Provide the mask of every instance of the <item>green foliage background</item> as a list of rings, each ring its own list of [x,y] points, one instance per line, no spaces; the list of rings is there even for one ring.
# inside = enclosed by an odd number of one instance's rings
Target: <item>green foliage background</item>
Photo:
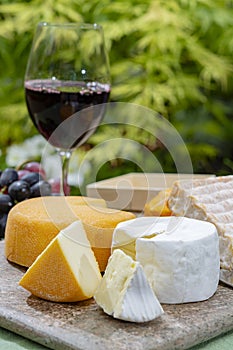
[[[231,173],[233,168],[233,82],[232,78],[233,66],[233,1],[221,0],[114,0],[90,0],[5,0],[0,0],[0,115],[1,129],[0,146],[4,154],[6,147],[14,142],[19,142],[36,133],[27,113],[24,100],[23,77],[35,27],[39,21],[74,22],[96,22],[104,26],[107,49],[109,49],[112,80],[112,89],[111,100],[116,101],[131,102],[148,107],[159,112],[175,126],[185,141],[191,156],[195,172],[201,172],[223,174]],[[162,145],[144,133],[137,133],[128,128],[119,127],[118,134],[141,142],[154,152],[163,165],[164,171],[174,171],[172,163]],[[111,168],[111,175],[126,171],[137,170],[134,165],[124,162],[124,170],[118,170],[122,160],[117,160],[104,166],[100,177],[107,177]],[[91,138],[88,147],[92,147],[110,136],[112,131],[107,128],[101,128],[99,133]]]

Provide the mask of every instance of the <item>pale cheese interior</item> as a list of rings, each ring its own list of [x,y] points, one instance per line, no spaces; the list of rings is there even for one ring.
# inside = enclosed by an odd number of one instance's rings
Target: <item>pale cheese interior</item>
[[[96,288],[101,279],[98,265],[95,257],[93,252],[91,248],[81,221],[76,221],[61,232],[58,236],[58,242],[70,268],[72,271],[76,280],[83,292],[87,296],[93,296],[93,289],[97,289]]]
[[[93,252],[87,239],[86,234],[80,221],[76,221],[68,227],[59,233],[59,235],[53,239],[45,249],[36,259],[23,276],[19,283],[23,287],[36,296],[46,300],[61,302],[73,302],[87,299],[93,296],[98,285],[102,278]]]
[[[129,284],[134,274],[136,267],[138,263],[134,261],[128,256],[123,254],[120,250],[116,250],[111,256],[108,263],[105,273],[104,277],[98,287],[94,297],[96,301],[103,309],[108,315],[113,315],[114,311],[120,312],[118,309],[122,307],[122,300]]]

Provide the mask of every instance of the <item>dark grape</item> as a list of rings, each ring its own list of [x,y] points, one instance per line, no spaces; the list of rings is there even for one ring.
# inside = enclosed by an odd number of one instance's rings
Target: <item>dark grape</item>
[[[35,162],[29,162],[25,164],[23,169],[26,170],[27,170],[31,172],[36,172],[40,173],[43,178],[46,178],[46,175],[45,171],[40,164],[41,163]]]
[[[25,175],[20,179],[24,181],[25,181],[31,186],[40,181],[41,180],[43,180],[43,178],[40,173],[36,172],[28,172],[30,173]]]
[[[31,198],[43,196],[50,196],[51,194],[51,185],[46,181],[42,180],[38,182],[31,186],[30,191],[31,189]]]
[[[0,214],[4,214],[3,213],[7,214],[14,205],[13,199],[7,194],[3,194],[1,195],[0,196]]]
[[[0,196],[0,239],[4,238],[5,234],[5,230],[8,214],[12,207],[17,203],[30,198],[44,196],[50,196],[52,191],[52,184],[53,182],[54,188],[58,187],[58,180],[53,181],[52,182],[51,184],[45,180],[45,171],[38,162],[28,162],[24,167],[24,168],[17,171],[12,168],[7,168],[2,171],[0,169],[0,187],[1,191]],[[69,188],[67,185],[67,192]]]
[[[24,175],[31,173],[29,171],[24,169],[21,169],[17,171],[18,175],[18,176],[19,181],[23,176],[26,176]]]
[[[3,239],[5,234],[5,229],[8,215],[6,214],[1,214],[0,217],[0,239]]]
[[[2,173],[0,179],[0,186],[3,187],[8,186],[15,181],[19,180],[18,179],[18,175],[17,171],[11,168],[6,168]]]
[[[8,191],[9,195],[15,200],[18,202],[30,198],[30,194],[31,194],[29,185],[26,181],[20,180],[14,182],[9,186]]]

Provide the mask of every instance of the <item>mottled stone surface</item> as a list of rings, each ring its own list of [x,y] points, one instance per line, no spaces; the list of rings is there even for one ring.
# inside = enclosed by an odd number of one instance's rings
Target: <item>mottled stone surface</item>
[[[17,285],[25,270],[7,262],[4,256],[4,243],[0,241],[0,326],[22,335],[52,349],[61,350],[67,350],[71,349],[80,350],[174,350],[187,349],[194,345],[233,329],[233,289],[223,285],[219,286],[216,294],[207,301],[178,305],[163,305],[165,314],[153,321],[143,324],[134,324],[113,319],[102,312],[93,299],[83,302],[66,304],[49,302],[37,299]]]

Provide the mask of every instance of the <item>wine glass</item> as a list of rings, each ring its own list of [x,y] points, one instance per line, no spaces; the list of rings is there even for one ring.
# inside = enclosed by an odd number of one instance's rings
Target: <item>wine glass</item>
[[[60,194],[65,196],[69,163],[73,150],[83,144],[95,131],[102,120],[104,113],[104,104],[108,101],[110,93],[110,79],[108,57],[105,47],[104,36],[102,26],[95,24],[85,24],[67,23],[61,24],[42,22],[37,25],[25,74],[25,92],[26,102],[29,114],[35,126],[39,132],[56,150],[60,156],[62,165],[60,189]],[[100,108],[95,107],[100,104]]]

